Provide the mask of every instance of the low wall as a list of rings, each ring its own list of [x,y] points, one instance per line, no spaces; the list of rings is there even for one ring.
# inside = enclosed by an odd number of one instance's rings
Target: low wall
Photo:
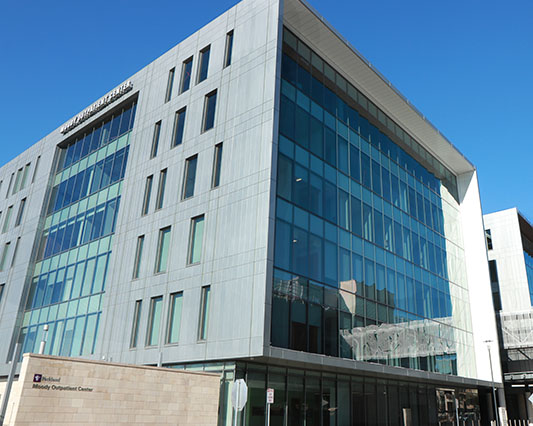
[[[25,353],[18,381],[14,382],[4,425],[47,425],[51,424],[86,425],[140,424],[213,426],[217,425],[220,380],[219,375],[161,368],[111,363],[87,360],[29,354]],[[1,394],[6,383],[0,383]]]

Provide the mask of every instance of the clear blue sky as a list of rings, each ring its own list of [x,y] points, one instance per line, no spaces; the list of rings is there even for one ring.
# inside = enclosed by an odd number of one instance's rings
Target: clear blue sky
[[[533,222],[533,82],[533,1],[519,0],[506,4],[494,0],[400,1],[309,0],[311,4],[384,75],[477,166],[484,213],[516,206]],[[46,2],[4,2],[0,19],[0,164],[4,164],[154,59],[237,2],[227,0],[181,1],[95,0],[83,2],[61,0]]]

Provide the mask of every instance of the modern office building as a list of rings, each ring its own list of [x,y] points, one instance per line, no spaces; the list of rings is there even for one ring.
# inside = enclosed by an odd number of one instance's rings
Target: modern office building
[[[533,420],[533,404],[529,399],[532,394],[533,380],[533,225],[515,208],[484,215],[484,220],[494,305],[500,336],[500,349],[506,399],[508,404],[509,418],[516,418]]]
[[[431,123],[309,5],[300,0],[244,0],[174,47],[0,169],[0,281],[3,291],[0,307],[0,375],[6,376],[16,342],[22,342],[24,352],[36,352],[44,338],[46,354],[216,372],[221,374],[220,425],[231,424],[230,388],[234,378],[246,378],[250,398],[242,415],[246,425],[264,425],[266,387],[276,390],[270,416],[272,425],[455,424],[457,418],[488,421],[493,412],[492,388],[503,388],[498,353],[492,350],[492,379],[486,340],[497,341],[476,169]]]

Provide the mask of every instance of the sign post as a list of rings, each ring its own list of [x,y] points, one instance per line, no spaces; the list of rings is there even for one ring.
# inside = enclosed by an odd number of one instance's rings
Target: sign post
[[[248,389],[246,383],[243,379],[239,379],[234,382],[231,396],[233,408],[235,409],[234,426],[238,426],[237,425],[238,412],[242,411],[242,410],[246,404],[247,400],[247,393]]]
[[[274,389],[270,388],[268,388],[266,393],[267,413],[267,426],[270,426],[270,407],[274,402]]]

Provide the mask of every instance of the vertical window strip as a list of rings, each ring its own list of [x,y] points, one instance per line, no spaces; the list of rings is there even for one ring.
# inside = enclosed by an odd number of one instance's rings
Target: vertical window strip
[[[183,108],[176,112],[174,122],[172,140],[172,146],[170,147],[175,147],[179,145],[183,142],[184,129],[186,113],[186,107]]]
[[[16,258],[18,251],[19,246],[21,237],[18,237],[16,241],[13,253],[11,264],[11,269],[14,265],[16,260]]]
[[[189,240],[189,247],[188,264],[195,264],[200,262],[201,258],[203,238],[204,228],[204,215],[202,215],[191,219],[191,226]]]
[[[16,174],[15,182],[13,188],[12,195],[18,192],[22,174],[23,170],[23,168],[19,168]]]
[[[41,156],[38,156],[36,160],[36,161],[33,174],[31,183],[33,184],[35,182],[36,174],[37,176],[38,167],[40,162]]]
[[[15,223],[15,227],[19,226],[21,223],[24,212],[26,202],[26,198],[25,198],[21,200],[18,211],[17,216]]]
[[[166,271],[167,267],[168,255],[170,243],[171,226],[160,229],[159,234],[157,252],[156,256],[155,273],[161,273]]]
[[[172,95],[173,81],[174,83],[175,68],[172,68],[169,72],[168,78],[166,91],[165,98],[165,103],[170,101]]]
[[[210,53],[210,45],[200,50],[199,60],[197,80],[197,84],[203,81],[207,78],[208,74],[208,70]]]
[[[192,197],[194,194],[195,181],[197,165],[197,155],[186,159],[184,179],[183,186],[182,199],[186,199]]]
[[[222,155],[223,143],[221,142],[215,146],[213,163],[212,180],[212,188],[218,187],[220,183],[221,163],[222,159]]]
[[[181,319],[183,299],[183,292],[178,292],[170,295],[169,317],[167,331],[167,337],[166,342],[167,344],[178,343],[179,339]]]
[[[142,256],[145,235],[142,235],[137,238],[137,240],[134,265],[133,275],[133,279],[135,279],[139,278]]]
[[[180,89],[179,94],[183,93],[189,89],[192,69],[193,58],[191,55],[191,57],[185,60],[182,65],[181,80],[180,85]]]
[[[135,303],[134,313],[132,327],[132,331],[130,341],[130,348],[135,348],[137,347],[139,327],[140,323],[142,303],[142,300],[137,300]]]
[[[152,187],[153,175],[149,175],[146,180],[143,200],[142,215],[144,215],[148,214],[150,201]]]
[[[3,249],[2,254],[0,258],[0,272],[4,270],[5,264],[9,250],[10,246],[10,242],[6,242]]]
[[[163,296],[159,296],[151,298],[147,336],[146,345],[149,346],[156,346],[159,340],[160,328],[162,306]]]
[[[160,135],[161,127],[161,120],[155,123],[153,137],[151,149],[150,158],[152,158],[156,157],[158,149]]]
[[[27,179],[29,172],[29,168],[30,170],[31,163],[27,163],[24,169],[20,186],[20,190],[24,189],[26,185]]]
[[[4,233],[8,231],[11,216],[13,208],[13,204],[12,206],[9,206],[5,216],[4,224],[2,229],[2,233]]]
[[[203,117],[202,124],[202,132],[209,130],[214,127],[216,105],[217,91],[215,90],[205,96],[204,105]]]
[[[9,197],[11,188],[12,186],[13,180],[15,173],[12,173],[10,179],[7,189],[6,196],[5,198],[7,199]]]
[[[164,197],[166,182],[167,173],[167,169],[163,169],[160,173],[159,180],[157,197],[155,210],[159,210],[163,207]]]
[[[3,293],[5,288],[5,284],[6,283],[0,285],[0,303],[1,303],[3,295]]]
[[[199,327],[198,340],[206,340],[207,336],[207,332],[209,313],[210,285],[202,287],[200,316],[199,321]]]
[[[224,67],[229,67],[227,66],[231,65],[232,57],[233,41],[233,37],[234,31],[232,30],[227,33],[226,38],[225,52],[224,61]]]

